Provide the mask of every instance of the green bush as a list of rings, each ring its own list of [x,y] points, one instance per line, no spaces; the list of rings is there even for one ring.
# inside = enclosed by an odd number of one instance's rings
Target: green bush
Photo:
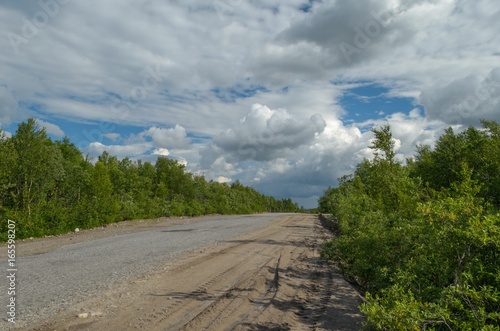
[[[353,175],[342,178],[338,188],[327,190],[320,200],[321,211],[333,213],[339,222],[340,236],[324,245],[322,255],[337,260],[346,276],[359,283],[366,292],[366,302],[360,307],[369,320],[365,328],[373,330],[500,330],[500,215],[496,204],[496,191],[489,195],[491,183],[478,182],[479,172],[485,171],[477,164],[496,164],[499,155],[487,153],[486,144],[496,145],[498,136],[479,133],[471,129],[455,137],[449,130],[434,152],[427,148],[416,161],[409,160],[405,167],[392,160],[391,144],[384,140],[392,139],[387,126],[381,130],[374,130],[376,138],[373,147],[376,151],[374,160],[361,163]],[[471,148],[457,148],[457,146],[468,146],[479,138],[482,142],[482,155],[474,154],[474,158],[480,157],[482,161],[472,166],[467,162]],[[432,178],[438,169],[441,177],[451,173],[450,178],[441,178],[439,186],[430,187],[424,178]],[[446,162],[431,161],[443,157],[438,155],[447,155]],[[458,165],[450,160],[461,160]],[[489,123],[489,127],[496,127],[494,123]]]

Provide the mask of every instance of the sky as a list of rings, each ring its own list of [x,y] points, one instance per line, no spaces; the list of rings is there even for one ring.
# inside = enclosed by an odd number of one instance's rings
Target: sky
[[[18,124],[32,116],[55,141],[66,136],[84,153],[96,159],[104,150],[115,156],[154,162],[158,156],[167,156],[185,164],[188,171],[219,182],[239,181],[276,198],[288,197],[307,208],[315,207],[326,187],[337,185],[337,178],[353,172],[360,161],[373,155],[368,147],[373,137],[371,128],[390,123],[396,143],[397,158],[402,161],[413,155],[418,144],[433,145],[446,128],[460,129],[471,125],[479,127],[481,119],[500,121],[500,3],[496,0],[382,0],[378,1],[288,0],[151,0],[147,1],[119,0],[42,0],[38,1],[1,1],[0,9],[0,126],[7,135],[14,134]]]

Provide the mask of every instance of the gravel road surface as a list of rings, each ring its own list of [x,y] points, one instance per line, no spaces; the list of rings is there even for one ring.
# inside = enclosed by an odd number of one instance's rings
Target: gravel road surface
[[[118,235],[66,245],[41,253],[17,257],[17,310],[16,327],[25,326],[64,310],[78,302],[112,288],[117,284],[129,281],[137,277],[163,265],[169,260],[189,251],[193,251],[211,243],[229,240],[246,232],[253,231],[266,226],[284,215],[276,214],[260,214],[256,215],[210,217],[202,221],[187,222],[183,224],[170,226],[167,222],[163,227],[157,227],[132,233]],[[0,301],[4,308],[8,301],[7,292],[8,284],[5,276],[3,277]],[[13,326],[5,321],[5,314],[0,329],[9,329]],[[23,242],[17,242],[18,250],[22,250]]]

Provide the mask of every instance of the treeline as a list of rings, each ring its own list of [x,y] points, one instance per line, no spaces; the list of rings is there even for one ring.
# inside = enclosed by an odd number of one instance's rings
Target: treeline
[[[449,129],[440,137],[433,150],[428,146],[417,146],[416,156],[402,165],[395,160],[394,145],[389,126],[373,130],[375,137],[372,147],[375,159],[363,161],[352,175],[341,177],[338,188],[329,188],[319,200],[320,211],[334,215],[339,227],[339,236],[324,245],[324,255],[339,262],[344,273],[366,291],[366,302],[360,307],[368,319],[367,330],[500,330],[500,124],[483,120],[483,129],[469,128],[459,133]]]
[[[62,233],[79,228],[90,228],[124,220],[170,216],[191,216],[207,214],[243,214],[259,212],[295,212],[299,207],[289,199],[277,199],[265,196],[253,189],[236,182],[229,185],[206,180],[186,172],[185,167],[174,160],[162,157],[158,158],[155,164],[149,162],[133,161],[128,158],[120,159],[105,152],[94,162],[84,155],[66,138],[54,142],[47,135],[44,128],[40,128],[34,119],[19,124],[15,134],[10,138],[0,131],[0,200],[1,234],[6,237],[7,218],[17,221],[16,238],[32,237]]]

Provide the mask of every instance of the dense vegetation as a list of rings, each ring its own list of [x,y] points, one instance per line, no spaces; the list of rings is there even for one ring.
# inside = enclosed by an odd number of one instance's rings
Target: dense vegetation
[[[206,180],[200,176],[195,176],[185,171],[184,167],[175,160],[159,157],[154,165],[149,162],[133,161],[127,158],[121,160],[105,152],[94,162],[85,156],[66,138],[61,141],[52,141],[33,118],[19,125],[15,134],[9,138],[0,130],[0,211],[1,225],[2,240],[6,239],[6,219],[17,221],[16,238],[32,237],[62,233],[77,228],[89,228],[123,220],[167,216],[214,214],[242,214],[267,211],[272,212],[297,211],[298,207],[289,199],[276,199],[262,195],[253,189],[236,182],[229,185]]]
[[[346,275],[359,284],[366,292],[366,302],[360,307],[368,319],[367,329],[382,330],[500,330],[500,124],[483,120],[483,129],[469,128],[457,134],[450,128],[439,138],[434,149],[418,145],[415,158],[407,160],[405,166],[395,160],[394,145],[389,126],[373,130],[375,137],[373,144],[374,159],[363,161],[352,175],[341,177],[338,188],[329,188],[319,200],[319,210],[335,216],[339,229],[339,236],[325,245],[323,254],[338,261]]]

